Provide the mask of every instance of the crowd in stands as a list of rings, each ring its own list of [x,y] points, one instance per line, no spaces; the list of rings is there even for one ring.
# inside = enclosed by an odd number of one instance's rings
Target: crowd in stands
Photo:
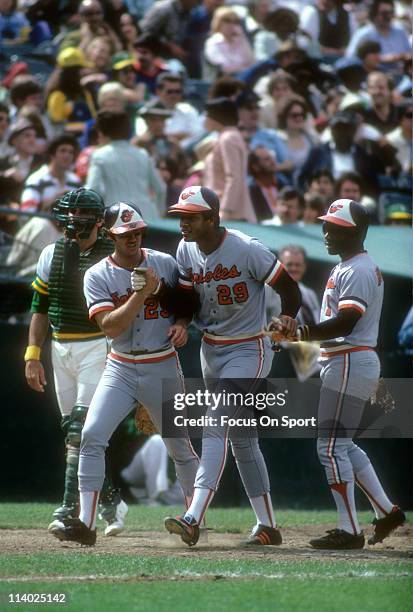
[[[237,2],[213,0],[0,0],[0,206],[1,245],[14,245],[2,263],[15,268],[18,274],[29,274],[40,250],[60,232],[49,215],[55,199],[81,184],[100,192],[108,206],[119,199],[139,205],[146,220],[161,219],[184,187],[202,183],[219,193],[223,220],[240,220],[268,225],[314,224],[334,198],[355,198],[368,208],[373,224],[411,225],[412,133],[412,36],[410,4],[407,0],[241,0]]]

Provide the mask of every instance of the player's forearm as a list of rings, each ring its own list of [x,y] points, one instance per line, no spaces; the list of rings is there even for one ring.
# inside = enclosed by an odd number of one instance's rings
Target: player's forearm
[[[29,329],[29,333],[28,346],[36,346],[41,348],[44,344],[45,340],[47,336],[49,324],[48,317],[46,314],[38,313],[33,313]]]
[[[281,314],[286,315],[290,317],[295,318],[301,306],[302,302],[301,293],[298,285],[287,272],[283,270],[273,288],[280,295],[281,303]]]
[[[349,314],[344,314],[340,313],[335,317],[317,324],[307,325],[300,327],[303,336],[302,339],[308,341],[323,341],[348,336],[352,331],[360,315],[356,312],[351,311]]]
[[[111,338],[116,338],[128,329],[135,319],[142,307],[146,299],[150,294],[144,290],[133,293],[127,302],[115,310],[108,313],[103,313],[102,317],[97,316],[96,318],[98,323],[105,335]]]

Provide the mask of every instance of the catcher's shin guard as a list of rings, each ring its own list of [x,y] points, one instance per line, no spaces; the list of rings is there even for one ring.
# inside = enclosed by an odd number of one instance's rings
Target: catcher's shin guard
[[[66,462],[65,483],[63,503],[63,507],[76,507],[78,504],[79,493],[78,492],[78,474],[79,454],[81,438],[81,433],[86,417],[88,408],[84,406],[79,406],[75,405],[69,417],[63,417],[62,422],[62,428],[66,435]]]

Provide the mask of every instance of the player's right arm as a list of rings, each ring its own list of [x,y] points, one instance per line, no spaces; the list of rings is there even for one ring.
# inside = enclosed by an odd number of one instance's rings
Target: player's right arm
[[[146,272],[146,285],[139,291],[133,292],[127,301],[116,309],[113,303],[109,292],[106,287],[104,280],[94,273],[92,269],[88,270],[85,275],[84,284],[84,291],[89,310],[89,317],[94,318],[106,336],[113,339],[119,336],[128,329],[133,322],[144,304],[145,300],[155,292],[159,284],[159,279],[152,268],[148,268]]]
[[[28,385],[34,390],[40,392],[44,392],[44,387],[47,383],[45,376],[43,365],[40,358],[41,353],[48,331],[49,324],[48,317],[49,298],[48,285],[50,267],[54,252],[54,244],[45,247],[40,256],[37,266],[35,279],[32,284],[34,292],[31,308],[33,314],[30,325],[29,332],[28,346],[26,350],[25,359],[25,374]]]
[[[35,346],[41,348],[43,347],[48,331],[49,324],[48,319],[48,315],[40,312],[35,312],[32,316],[29,331],[29,347]],[[25,374],[27,382],[32,389],[39,392],[44,392],[44,387],[47,383],[42,362],[38,359],[30,359],[26,361]]]

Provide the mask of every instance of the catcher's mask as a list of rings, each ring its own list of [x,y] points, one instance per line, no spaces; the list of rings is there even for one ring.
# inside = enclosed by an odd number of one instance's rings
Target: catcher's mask
[[[71,239],[78,238],[83,239],[87,239],[98,221],[102,220],[104,215],[105,207],[102,197],[93,190],[80,188],[67,193],[54,204],[53,211],[54,215],[60,226],[65,229],[67,237]]]
[[[122,202],[118,202],[109,207],[105,212],[104,219],[104,227],[110,234],[119,235],[138,230],[145,229],[147,226],[138,207]]]

